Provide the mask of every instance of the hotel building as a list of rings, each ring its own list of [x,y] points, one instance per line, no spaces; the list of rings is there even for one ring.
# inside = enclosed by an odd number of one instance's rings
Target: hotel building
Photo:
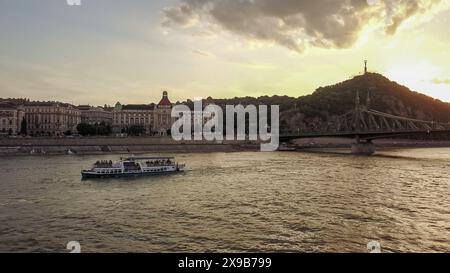
[[[173,121],[171,117],[172,104],[168,97],[168,92],[164,90],[162,98],[158,104],[150,104],[138,105],[134,104],[126,105],[122,105],[119,101],[115,106],[113,110],[113,131],[117,134],[125,132],[127,128],[137,125],[143,126],[146,134],[165,136],[171,127]]]

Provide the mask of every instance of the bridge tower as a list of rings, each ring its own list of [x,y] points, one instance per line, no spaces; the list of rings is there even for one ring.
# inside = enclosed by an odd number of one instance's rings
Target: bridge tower
[[[360,102],[359,90],[357,90],[356,95],[355,101],[354,124],[356,133],[355,136],[355,140],[351,147],[352,154],[361,155],[371,155],[375,153],[375,147],[371,140],[362,140],[360,135],[361,131],[361,120],[363,117],[363,108],[370,107],[370,92],[367,93],[366,104],[365,106],[362,106]]]
[[[356,131],[359,132],[360,130],[361,107],[360,102],[359,90],[357,90],[356,93],[355,104],[354,121],[354,126]]]
[[[371,106],[371,95],[370,88],[367,92],[366,103],[366,109],[367,109],[369,110]]]

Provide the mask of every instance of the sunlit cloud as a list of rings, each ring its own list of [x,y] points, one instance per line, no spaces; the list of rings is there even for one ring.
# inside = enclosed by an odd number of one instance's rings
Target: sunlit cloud
[[[337,83],[361,73],[363,69],[363,60],[369,60],[369,71],[380,73],[412,89],[450,102],[449,65],[450,23],[450,1],[374,0],[326,0],[311,1],[291,0],[203,0],[105,1],[89,1],[89,5],[74,9],[65,5],[54,5],[54,0],[42,0],[37,4],[30,0],[26,5],[20,1],[6,1],[0,9],[0,31],[3,37],[0,47],[0,97],[27,97],[38,100],[58,100],[82,104],[147,103],[158,101],[163,90],[168,90],[172,100],[180,101],[199,96],[221,98],[241,96],[287,95],[297,97],[309,94],[318,87]]]
[[[441,0],[413,0],[409,1],[393,0],[378,1],[332,0],[303,1],[299,0],[245,0],[241,1],[229,0],[181,0],[178,5],[165,8],[163,12],[163,26],[172,28],[177,26],[190,29],[208,29],[212,28],[216,31],[226,31],[246,40],[262,42],[269,44],[276,44],[295,51],[301,52],[308,47],[331,48],[349,48],[355,44],[366,29],[376,26],[383,29],[387,35],[394,35],[403,22],[411,18],[423,16],[435,6],[439,4]]]

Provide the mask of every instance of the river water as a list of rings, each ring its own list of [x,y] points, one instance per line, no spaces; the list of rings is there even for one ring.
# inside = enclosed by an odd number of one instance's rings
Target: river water
[[[88,167],[97,160],[116,160],[120,156],[82,156],[18,157],[0,158],[0,252],[67,252],[66,245],[69,241],[79,241],[83,252],[333,252],[365,252],[370,241],[379,241],[384,252],[450,252],[450,149],[385,150],[374,157],[360,157],[342,154],[285,152],[275,153],[242,152],[238,153],[178,154],[176,159],[188,165],[188,171],[181,175],[95,181],[81,181],[80,170]]]

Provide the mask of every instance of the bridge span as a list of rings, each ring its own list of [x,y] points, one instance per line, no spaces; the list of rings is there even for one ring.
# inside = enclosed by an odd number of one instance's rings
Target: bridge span
[[[354,109],[341,116],[334,117],[320,124],[309,131],[296,133],[285,133],[280,135],[280,141],[285,142],[291,141],[295,139],[308,138],[334,137],[347,138],[351,138],[356,141],[352,144],[352,153],[370,155],[375,153],[375,147],[372,141],[376,139],[399,137],[403,136],[424,135],[450,134],[450,123],[446,123],[431,121],[427,121],[404,117],[397,116],[370,109],[370,93],[367,94],[367,102],[365,106],[360,103],[359,92],[357,92],[355,105]]]

